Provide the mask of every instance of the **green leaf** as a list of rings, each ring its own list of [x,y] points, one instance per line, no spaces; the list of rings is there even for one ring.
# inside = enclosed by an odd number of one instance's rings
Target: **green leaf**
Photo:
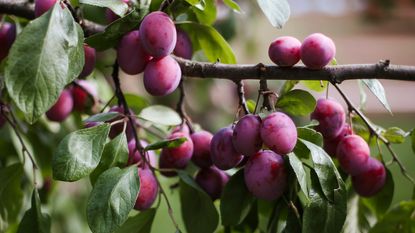
[[[343,233],[357,233],[355,232],[367,233],[376,220],[376,218],[366,204],[362,202],[358,195],[354,194],[349,199],[347,206],[347,215],[345,223],[343,227]]]
[[[106,139],[110,129],[110,125],[106,123],[94,127],[82,129],[71,133],[62,140],[58,146],[57,151],[52,160],[53,179],[64,181],[76,181],[90,174],[97,166],[100,161]]]
[[[240,6],[234,1],[232,0],[224,0],[223,2],[230,8],[237,12],[241,12]]]
[[[316,105],[316,101],[314,97],[308,92],[303,90],[295,89],[297,90],[292,90],[279,97],[276,106],[289,114],[296,116],[304,116],[308,115],[312,112],[314,111]]]
[[[116,232],[117,233],[149,233],[151,232],[151,228],[156,214],[156,208],[152,208],[145,211],[141,212],[135,216],[128,219]]]
[[[392,113],[390,106],[387,100],[385,91],[383,86],[378,79],[362,79],[362,80],[369,89],[378,99],[387,110],[391,113]]]
[[[411,233],[415,232],[415,219],[413,215],[415,211],[415,201],[411,200],[413,201],[406,202],[408,201],[403,201],[386,213],[376,224],[370,231],[370,233],[389,233],[393,232],[406,233]]]
[[[192,6],[199,4],[200,2],[200,0],[184,0],[191,5],[194,5]]]
[[[107,112],[103,113],[99,113],[92,116],[84,120],[84,122],[102,122],[109,121],[118,117],[119,115],[120,117],[120,113],[116,112]]]
[[[290,7],[287,1],[285,0],[257,0],[257,2],[261,9],[272,25],[273,26],[278,28],[282,28],[285,23],[287,22],[290,15]]]
[[[292,90],[299,82],[298,80],[285,80],[279,91],[279,94],[282,95],[283,95]]]
[[[298,137],[299,139],[303,139],[313,143],[320,146],[323,146],[323,138],[321,134],[313,129],[305,127],[297,127],[297,131]],[[303,159],[305,159],[309,158],[309,154],[310,154],[309,150],[301,141],[297,141],[297,143],[294,149],[294,153],[299,157]]]
[[[78,1],[82,4],[85,4],[94,5],[94,6],[110,8],[114,13],[120,16],[122,16],[127,13],[128,9],[128,4],[123,1],[117,0],[80,0]]]
[[[289,153],[288,155],[288,159],[289,163],[295,174],[298,182],[302,191],[308,199],[308,193],[309,193],[307,185],[307,180],[306,173],[304,169],[304,167],[300,159],[293,153]]]
[[[139,191],[140,183],[137,166],[132,166],[122,169],[115,167],[110,169],[101,174],[97,180],[88,200],[87,207],[87,216],[88,224],[93,233],[111,233],[115,231],[128,219],[128,214],[134,207]]]
[[[186,229],[188,233],[211,233],[215,231],[219,222],[219,216],[215,207],[211,199],[195,182],[188,174],[179,171],[178,173],[180,177],[180,196],[181,210],[182,216]]]
[[[328,81],[322,81],[308,80],[304,80],[300,82],[302,83],[300,84],[304,84],[303,85],[311,90],[318,92],[322,92],[326,90],[328,85]]]
[[[187,32],[191,39],[193,44],[197,44],[203,51],[206,56],[210,62],[218,62],[229,64],[236,64],[236,59],[232,49],[225,39],[211,26],[207,25],[200,24],[192,22],[182,22],[177,24],[179,25]]]
[[[246,103],[249,111],[250,113],[254,113],[256,104],[256,102],[250,99],[248,99]]]
[[[5,167],[2,167],[0,170],[0,225],[0,232],[4,232],[8,228],[9,224],[15,223],[19,214],[22,205],[23,197],[23,193],[21,187],[21,180],[23,176],[23,167],[20,163]]]
[[[51,221],[50,216],[41,212],[41,204],[38,192],[36,188],[33,191],[32,197],[31,208],[25,212],[24,216],[20,223],[18,228],[17,233],[25,233],[29,232],[38,233],[46,233],[51,232]]]
[[[364,88],[364,82],[361,80],[357,80],[358,82],[360,96],[360,100],[359,109],[363,110],[364,109],[367,102],[367,95]]]
[[[245,170],[241,169],[231,177],[229,181],[226,185],[223,191],[220,204],[220,208],[222,224],[226,226],[234,226],[239,224],[243,221],[250,211],[254,203],[255,199],[252,194],[248,191],[244,179],[244,171]]]
[[[389,208],[392,202],[394,193],[394,181],[392,175],[392,173],[387,168],[386,178],[386,182],[384,186],[380,192],[374,196],[369,198],[362,198],[362,201],[370,208],[375,212],[378,217],[382,216]]]
[[[84,64],[83,33],[82,29],[73,19],[67,7],[63,9],[58,2],[52,9],[40,17],[30,22],[19,35],[11,48],[5,72],[5,80],[6,86],[11,97],[18,107],[24,114],[29,123],[33,123],[55,103],[60,95],[64,87],[78,76],[82,69]]]
[[[201,10],[199,6],[193,6],[193,11],[195,14],[199,22],[199,23],[203,24],[210,25],[214,23],[216,19],[216,9],[215,0],[204,0],[204,6]]]
[[[138,113],[142,111],[142,110],[150,105],[148,100],[145,98],[144,97],[129,93],[125,93],[124,96],[129,106],[129,108],[133,110],[133,112]],[[116,102],[119,101],[115,98],[112,100],[110,105],[115,105],[119,104]]]
[[[158,124],[171,126],[174,125],[179,125],[182,121],[182,120],[177,112],[170,108],[165,106],[159,105],[153,105],[151,106],[143,109],[139,115],[139,117],[148,121]]]
[[[415,130],[412,130],[411,135],[411,141],[412,143],[411,142],[412,146],[412,150],[415,154]]]
[[[164,140],[154,143],[153,143],[145,147],[145,149],[146,151],[162,149],[163,148],[175,148],[187,141],[187,138],[183,137],[179,137],[181,138],[170,139],[168,140]]]
[[[91,184],[94,185],[98,177],[106,170],[113,167],[123,167],[127,164],[129,153],[128,148],[128,144],[125,132],[123,132],[116,137],[108,143],[106,144],[104,149],[102,155],[101,159],[96,169],[91,173],[90,178]]]
[[[132,11],[126,15],[126,16],[115,21],[105,28],[105,31],[100,33],[94,34],[86,39],[85,42],[92,47],[100,51],[106,50],[111,48],[117,45],[122,36],[131,31],[138,28],[140,22],[144,15],[139,13],[135,10]]]
[[[397,127],[390,127],[392,128],[388,128],[386,131],[382,132],[382,135],[391,143],[401,144],[402,143],[405,141],[405,137],[410,133],[408,133],[401,129]]]

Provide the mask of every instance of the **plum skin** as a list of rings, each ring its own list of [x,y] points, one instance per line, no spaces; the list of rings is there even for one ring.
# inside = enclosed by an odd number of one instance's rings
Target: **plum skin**
[[[209,167],[213,164],[211,159],[210,146],[211,141],[213,137],[213,136],[210,132],[204,131],[200,131],[194,133],[190,136],[194,146],[194,149],[193,154],[191,159],[194,164],[202,168]]]
[[[187,139],[184,143],[177,147],[173,148],[163,148],[161,152],[159,160],[159,164],[160,168],[184,169],[188,164],[191,159],[193,153],[194,147],[193,143],[189,135],[182,132],[177,132],[170,135],[167,139],[172,139],[179,138],[183,137]],[[173,176],[177,174],[174,172],[162,172],[163,175],[168,176]]]
[[[140,34],[138,30],[134,30],[123,36],[117,48],[117,60],[121,69],[126,73],[130,75],[134,75],[143,72],[148,62],[149,62],[152,56],[148,55],[141,44],[141,38]]]
[[[386,173],[384,165],[376,159],[370,157],[368,161],[366,166],[366,170],[359,174],[352,177],[352,185],[355,191],[361,196],[368,197],[373,196],[380,192],[384,186],[386,181]]]
[[[172,93],[178,86],[180,82],[181,78],[181,70],[179,64],[171,56],[167,56],[160,59],[152,59],[147,65],[144,71],[144,87],[148,93],[154,96],[164,96]]]
[[[262,146],[262,141],[260,133],[261,125],[261,118],[258,116],[249,114],[244,116],[238,121],[233,130],[233,136],[232,138],[234,147],[236,151],[246,156],[250,156],[254,154],[260,150]]]
[[[12,45],[16,38],[16,28],[15,24],[12,24],[8,22],[5,22],[0,25],[0,62],[7,56]]]
[[[109,133],[109,138],[113,139],[121,133],[122,133],[124,128],[124,124],[125,123],[122,122],[112,125]],[[125,131],[126,136],[128,141],[132,139],[134,135],[133,129],[131,125],[129,120],[127,120],[127,123]],[[117,112],[123,115],[125,115],[125,112],[123,107],[121,106],[114,106],[109,109],[109,112]],[[122,119],[123,116],[119,116],[114,119],[112,119],[109,123]],[[129,113],[130,115],[135,116],[135,114],[130,108]],[[135,117],[132,118],[135,119]]]
[[[311,119],[315,119],[315,120],[319,121],[319,125],[314,128],[319,132],[322,133],[323,137],[329,139],[334,139],[339,135],[342,130],[345,123],[346,115],[343,107],[337,102],[333,100],[320,98],[317,102],[315,109],[311,115]]]
[[[260,128],[261,137],[263,142],[267,147],[273,151],[278,154],[286,154],[292,151],[296,144],[297,140],[297,130],[295,125],[291,118],[285,114],[281,112],[275,112],[270,114],[262,120],[261,129]]]
[[[190,59],[192,58],[193,50],[192,44],[190,39],[187,33],[184,31],[180,29],[178,29],[176,30],[177,34],[177,40],[176,45],[173,52],[176,56],[181,57],[185,59]]]
[[[128,147],[129,155],[127,163],[127,165],[138,164],[142,162],[141,152],[136,149],[136,143],[135,139],[133,139],[128,142]],[[147,151],[146,154],[146,158],[147,162],[149,162],[152,167],[157,167],[157,160],[156,155],[154,151]],[[148,144],[145,140],[140,140],[140,144],[145,148]],[[149,168],[148,164],[142,164],[140,165],[144,165],[140,167]]]
[[[232,168],[238,165],[241,160],[243,159],[243,155],[242,155],[236,151],[233,145],[232,139],[233,131],[230,127],[226,127],[219,130],[213,137],[210,145],[211,157],[213,164],[217,167],[222,170],[227,170]]]
[[[273,62],[279,66],[286,67],[290,67],[294,65],[299,62],[300,58],[300,54],[301,42],[297,39],[293,37],[289,36],[277,37],[270,45],[268,52],[269,57]]]
[[[64,89],[61,93],[57,101],[46,113],[47,118],[52,121],[58,122],[62,122],[69,116],[73,109],[73,99],[71,94],[69,90]]]
[[[305,38],[301,46],[301,59],[305,66],[311,69],[321,69],[329,63],[334,57],[336,52],[336,48],[334,42],[328,37],[320,33],[314,33]]]
[[[145,16],[140,26],[140,34],[142,38],[142,44],[144,48],[149,54],[155,58],[161,58],[168,55],[172,53],[176,45],[177,37],[176,29],[174,24],[168,15],[163,12],[159,11],[155,11]]]
[[[344,124],[343,128],[340,133],[336,138],[332,139],[323,138],[324,142],[324,150],[331,156],[335,156],[336,154],[337,147],[341,140],[345,137],[353,134],[352,129],[350,125],[346,123],[347,124]]]
[[[341,168],[347,173],[353,176],[361,173],[366,170],[368,160],[370,156],[370,149],[368,145],[364,139],[357,135],[350,135],[343,138],[338,145],[336,154],[340,164]]]
[[[83,69],[80,74],[78,78],[81,79],[82,79],[90,75],[91,74],[95,67],[96,61],[96,52],[95,48],[93,48],[85,44],[84,45],[84,53],[85,61]]]
[[[36,18],[39,17],[49,10],[49,9],[53,7],[53,5],[58,1],[56,0],[35,0],[35,16]]]
[[[71,92],[74,102],[74,110],[81,112],[83,112],[87,110],[87,108],[92,107],[95,103],[95,98],[96,98],[98,94],[96,88],[91,82],[84,80],[77,80],[75,85],[71,88]]]
[[[275,200],[282,196],[286,188],[287,184],[287,172],[284,165],[284,160],[281,155],[269,150],[265,150],[257,153],[249,158],[244,171],[245,182],[249,191],[255,196],[262,199],[270,201]]]
[[[135,204],[134,209],[141,211],[145,210],[151,207],[157,197],[159,186],[158,188],[158,183],[151,170],[149,169],[138,168],[138,174],[140,181],[140,188],[137,199]]]
[[[199,170],[195,178],[196,183],[214,200],[218,199],[220,197],[225,186],[229,180],[229,176],[223,171],[213,166],[211,167],[206,167]]]

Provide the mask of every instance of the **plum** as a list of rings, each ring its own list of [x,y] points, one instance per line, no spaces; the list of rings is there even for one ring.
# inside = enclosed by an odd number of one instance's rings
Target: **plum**
[[[370,149],[368,145],[364,139],[357,135],[350,135],[343,138],[338,144],[337,149],[336,155],[339,161],[341,168],[347,173],[353,176],[361,173],[366,170],[367,164],[370,154]]]
[[[340,141],[345,137],[353,134],[352,129],[350,125],[346,123],[347,124],[344,124],[343,128],[339,135],[336,138],[332,139],[323,138],[324,142],[324,150],[331,156],[335,156],[336,154],[337,147]]]
[[[109,137],[112,139],[119,135],[119,134],[123,132],[124,127],[124,123],[122,122],[120,122],[112,125],[109,133]],[[128,141],[132,139],[134,135],[133,130],[134,130],[131,125],[129,120],[127,118],[127,123],[125,132]],[[124,115],[125,113],[124,108],[121,106],[114,106],[110,108],[109,112],[116,112],[120,113]],[[123,116],[119,116],[114,119],[107,123],[110,123],[119,120],[123,118]],[[133,119],[135,119],[135,114],[130,108],[129,113],[129,114],[133,116]]]
[[[191,59],[192,57],[193,50],[191,41],[187,33],[184,31],[180,29],[178,29],[176,30],[177,34],[177,42],[173,52],[176,56],[181,57],[187,59]]]
[[[141,44],[141,38],[140,34],[138,30],[134,30],[123,36],[118,46],[117,51],[117,58],[120,68],[126,73],[132,75],[138,74],[144,71],[145,68],[151,58],[143,48]]]
[[[244,171],[245,182],[249,191],[258,198],[264,199],[270,201],[275,200],[282,196],[286,188],[287,184],[287,172],[284,166],[284,160],[281,155],[277,154],[272,151],[268,150],[257,152],[257,153],[249,158]]]
[[[155,58],[161,58],[166,56],[172,53],[176,45],[177,37],[176,29],[174,23],[166,13],[159,11],[155,11],[145,16],[140,26],[140,31],[141,41],[144,48],[148,53]]]
[[[0,62],[7,56],[12,45],[16,38],[16,25],[8,22],[2,22],[4,23],[0,23]]]
[[[333,139],[337,137],[341,132],[343,128],[345,123],[346,115],[343,107],[337,102],[333,100],[329,99],[320,98],[317,102],[315,110],[311,113],[311,119],[316,119],[320,124],[314,128],[319,132],[322,133],[323,137],[329,139]]]
[[[177,132],[170,135],[167,139],[172,139],[179,138],[183,137],[187,139],[184,143],[177,147],[173,148],[163,148],[160,155],[159,164],[160,168],[184,169],[188,164],[191,159],[193,153],[194,147],[193,143],[190,137],[186,134],[182,132]],[[176,173],[171,173],[172,176]],[[168,177],[169,173],[166,173]]]
[[[65,89],[61,92],[61,93],[57,101],[46,113],[47,118],[52,121],[58,122],[62,122],[69,116],[73,109],[73,99],[71,94],[69,90]]]
[[[321,69],[329,63],[334,57],[336,52],[336,48],[334,43],[332,39],[320,33],[314,33],[305,38],[301,46],[301,59],[305,66],[311,69]]]
[[[181,70],[179,64],[171,56],[167,56],[160,59],[152,59],[147,65],[144,71],[144,86],[147,92],[152,95],[157,96],[164,96],[169,94],[173,92],[178,86],[180,82],[181,76]]]
[[[151,207],[157,197],[159,186],[158,188],[158,183],[151,170],[150,169],[142,168],[138,168],[138,173],[140,180],[140,188],[138,196],[135,204],[134,209],[141,211],[145,210]]]
[[[250,156],[254,154],[260,150],[262,146],[262,141],[260,133],[261,125],[261,118],[256,115],[249,114],[244,116],[239,120],[235,126],[233,131],[233,135],[232,139],[235,150],[241,154],[246,156]]]
[[[172,134],[176,132],[182,132],[188,135],[190,135],[190,130],[187,124],[185,123],[178,125],[172,129],[172,133],[171,131]]]
[[[81,79],[85,78],[91,74],[95,67],[96,61],[96,52],[95,48],[93,48],[85,44],[84,45],[84,53],[85,61],[83,69],[80,74],[78,78]]]
[[[211,157],[213,164],[217,167],[222,170],[227,170],[237,166],[239,162],[243,159],[243,155],[236,151],[233,145],[232,140],[233,131],[230,127],[226,127],[219,130],[213,137],[210,145]]]
[[[301,42],[297,39],[293,37],[289,36],[282,36],[284,37],[279,37],[277,38],[270,44],[268,52],[269,57],[273,62],[279,66],[286,67],[290,67],[296,64],[300,59],[300,54]]]
[[[57,1],[58,0],[35,0],[35,16],[36,18],[39,17],[49,10],[51,8],[52,8]]]
[[[193,154],[191,159],[194,164],[202,168],[206,167],[210,167],[212,165],[212,161],[210,153],[210,144],[213,137],[213,136],[210,132],[204,131],[200,131],[192,134],[191,137],[192,143],[193,141],[194,149]]]
[[[386,180],[386,173],[384,165],[376,159],[370,157],[367,163],[365,171],[364,171],[359,174],[352,177],[352,185],[354,189],[360,196],[369,197],[374,195],[381,191],[385,184]]]
[[[291,118],[285,114],[281,112],[274,112],[265,117],[262,122],[260,131],[262,140],[265,145],[270,149],[278,154],[286,154],[292,151],[296,144],[297,140],[297,130],[295,125]]]
[[[74,110],[81,112],[84,112],[94,106],[96,101],[97,95],[98,95],[97,90],[94,84],[86,80],[77,80],[75,85],[71,88],[71,92],[74,102]]]
[[[214,200],[218,199],[221,195],[224,188],[226,184],[229,180],[229,176],[223,171],[213,166],[211,167],[206,167],[199,170],[195,178],[196,183]]]
[[[136,148],[136,142],[133,138],[132,140],[130,140],[128,144],[129,156],[128,160],[127,165],[137,164],[141,162],[142,160],[141,154]],[[157,160],[156,155],[154,151],[147,151],[146,156],[147,163],[148,161],[152,167],[156,167],[157,165]],[[145,148],[148,144],[146,141],[140,140],[141,145]],[[145,168],[149,168],[148,164],[145,164],[144,166]]]

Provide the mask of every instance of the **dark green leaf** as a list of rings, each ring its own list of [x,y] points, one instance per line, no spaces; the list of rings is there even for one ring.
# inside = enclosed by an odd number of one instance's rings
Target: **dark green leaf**
[[[106,144],[99,164],[95,170],[91,173],[90,178],[92,185],[94,185],[98,177],[106,170],[113,167],[124,167],[127,163],[129,154],[127,140],[125,133],[125,131]]]
[[[11,48],[5,72],[5,82],[9,93],[16,104],[23,112],[28,122],[33,123],[55,103],[64,87],[78,76],[82,69],[84,64],[83,35],[82,29],[73,19],[67,7],[63,9],[58,2],[51,10],[47,12],[27,25],[19,35]]]
[[[25,212],[24,216],[19,225],[19,227],[17,233],[25,233],[29,232],[36,233],[46,233],[51,232],[51,221],[50,216],[41,212],[41,204],[39,196],[37,189],[34,189],[33,191],[31,204],[31,208]]]
[[[258,3],[261,9],[270,22],[273,26],[278,28],[282,28],[283,26],[287,21],[290,15],[290,7],[287,1],[285,0],[257,0]]]
[[[135,216],[128,219],[116,232],[117,233],[150,233],[151,229],[154,219],[156,213],[156,209],[152,208],[142,212],[141,212]]]
[[[292,90],[279,97],[276,106],[277,107],[283,110],[283,111],[295,116],[304,116],[308,115],[312,112],[313,112],[316,105],[316,101],[314,97],[308,92],[303,90],[295,89],[297,90]]]
[[[151,106],[143,109],[139,115],[139,117],[148,121],[150,121],[157,124],[168,125],[179,125],[182,121],[182,120],[177,112],[170,108],[165,106],[159,105],[153,105]]]
[[[376,224],[370,231],[370,233],[389,233],[393,232],[406,233],[411,233],[415,232],[415,220],[414,216],[415,208],[415,201],[403,201],[386,213]]]
[[[93,233],[111,233],[115,231],[128,219],[128,214],[134,207],[139,191],[140,183],[137,166],[132,166],[122,169],[115,167],[106,171],[99,176],[88,200],[87,209],[87,218],[89,226]]]
[[[237,12],[241,12],[240,6],[234,1],[232,0],[224,0],[223,2],[230,8]]]
[[[411,135],[411,140],[412,150],[415,154],[415,130],[412,130]]]
[[[180,177],[180,199],[182,216],[186,229],[188,233],[212,233],[216,229],[219,222],[219,216],[215,207],[211,199],[194,181],[189,175],[183,172],[178,172]]]
[[[255,200],[253,196],[248,190],[245,183],[244,178],[244,171],[245,170],[241,169],[231,177],[229,181],[225,187],[221,198],[220,207],[221,216],[222,224],[226,226],[234,226],[240,224],[248,214]]]
[[[21,181],[23,174],[23,168],[21,164],[13,164],[13,165],[1,168],[0,171],[0,227],[0,232],[4,232],[8,228],[9,224],[14,223],[19,215],[20,210],[22,206],[23,197],[23,193],[21,187]]]
[[[405,137],[409,134],[408,133],[401,129],[397,127],[393,127],[389,128],[381,134],[391,143],[394,143],[399,144],[404,142],[405,141]]]
[[[84,120],[84,122],[102,122],[109,121],[118,117],[119,115],[120,117],[120,113],[116,112],[107,112],[103,113],[99,113],[92,116]]]
[[[307,180],[306,173],[304,169],[304,167],[300,159],[293,153],[289,153],[288,156],[288,158],[290,165],[294,172],[297,178],[297,180],[300,186],[302,191],[305,195],[307,197],[308,197],[308,193]]]
[[[298,80],[286,80],[282,86],[281,87],[278,94],[283,95],[292,90],[299,82]]]
[[[79,0],[79,2],[83,4],[87,4],[96,6],[109,8],[116,14],[120,16],[123,16],[128,10],[128,4],[123,1],[117,0]]]
[[[89,175],[97,166],[100,161],[106,139],[110,129],[110,125],[106,123],[94,127],[82,129],[71,133],[62,140],[59,145],[56,153],[53,157],[52,162],[53,176],[55,180],[70,181],[75,181]]]
[[[188,140],[184,137],[182,137],[178,138],[172,139],[160,141],[155,143],[153,143],[145,147],[145,149],[146,151],[162,149],[163,148],[174,148],[179,146]]]
[[[387,168],[387,173],[386,182],[383,188],[379,193],[372,197],[368,198],[362,198],[362,201],[364,201],[368,207],[369,207],[375,212],[378,217],[382,216],[389,208],[392,202],[394,193],[394,181],[391,173]]]
[[[311,90],[318,92],[322,92],[326,90],[328,85],[328,81],[322,81],[308,80],[304,80],[300,82],[302,83],[300,84],[304,84],[303,85]]]
[[[347,215],[345,223],[343,229],[342,233],[354,233],[358,232],[363,233],[367,233],[376,220],[376,218],[366,204],[362,202],[358,195],[354,194],[351,198],[349,198],[347,211]]]
[[[360,136],[367,141],[369,140],[370,134],[367,126],[362,119],[358,116],[353,116],[352,119],[353,133],[358,135]]]
[[[378,79],[362,79],[362,80],[373,94],[374,94],[386,109],[391,113],[392,113],[390,106],[387,100],[385,91],[383,86]]]
[[[299,127],[297,128],[298,138],[300,138],[306,140],[315,144],[321,147],[323,146],[323,139],[322,134],[313,129],[303,127]]]

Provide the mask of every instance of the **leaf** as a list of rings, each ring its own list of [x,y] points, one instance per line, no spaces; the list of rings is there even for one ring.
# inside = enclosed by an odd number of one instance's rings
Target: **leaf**
[[[401,144],[402,143],[405,141],[405,137],[410,133],[408,133],[401,129],[397,127],[391,127],[386,130],[387,131],[382,132],[382,135],[391,143]]]
[[[284,80],[284,84],[281,87],[278,94],[283,95],[292,90],[299,82],[298,80],[287,80],[285,82]]]
[[[411,135],[411,141],[412,143],[411,142],[412,148],[412,150],[415,154],[415,130],[412,130]]]
[[[29,123],[33,123],[54,104],[65,86],[76,78],[80,73],[84,65],[83,32],[81,28],[73,19],[67,7],[63,9],[58,2],[53,8],[38,18],[30,22],[19,35],[11,48],[5,72],[5,83],[11,97],[18,107],[24,114]]]
[[[57,151],[52,160],[53,179],[64,181],[76,181],[90,174],[97,166],[100,161],[106,139],[110,129],[110,125],[106,123],[94,127],[82,129],[71,133],[62,140],[58,146]]]
[[[223,2],[230,8],[237,12],[241,12],[240,6],[234,1],[232,0],[224,0]]]
[[[200,3],[202,1],[200,0],[184,0],[191,5],[196,5]]]
[[[197,44],[203,51],[206,56],[210,62],[218,62],[229,64],[236,64],[236,59],[234,53],[232,49],[228,43],[212,26],[200,24],[192,22],[181,22],[176,24],[181,26],[188,34],[192,41],[192,44]]]
[[[292,90],[279,97],[276,106],[277,107],[281,109],[291,115],[298,116],[304,116],[308,115],[312,112],[314,111],[316,105],[316,101],[314,97],[308,92],[303,90],[295,89],[297,90]]]
[[[211,199],[194,181],[188,174],[179,171],[178,173],[180,177],[180,196],[181,210],[182,216],[186,229],[188,233],[209,233],[214,232],[219,222],[219,216],[215,207]]]
[[[387,110],[391,113],[392,113],[390,106],[387,100],[385,91],[383,86],[379,80],[375,79],[362,79],[362,80],[369,89],[378,99]]]
[[[256,104],[256,102],[250,99],[249,98],[246,102],[248,109],[250,113],[254,113]]]
[[[383,215],[389,208],[392,202],[394,193],[394,181],[392,175],[392,174],[388,168],[387,170],[386,177],[386,181],[384,186],[380,192],[374,196],[369,198],[362,198],[362,200],[366,205],[372,209],[375,214],[379,217]]]
[[[127,13],[128,9],[128,4],[123,1],[117,0],[80,0],[78,1],[82,4],[87,4],[100,7],[104,7],[109,8],[116,14],[120,16],[122,16]]]
[[[255,199],[251,193],[247,189],[244,178],[244,171],[245,170],[241,169],[231,177],[229,181],[224,188],[223,193],[221,199],[220,206],[221,220],[223,225],[228,226],[234,226],[239,224],[243,221],[250,211],[254,203]]]
[[[321,134],[313,129],[312,129],[305,127],[297,127],[297,131],[298,137],[299,139],[303,139],[313,143],[320,146],[323,146],[323,138]],[[300,141],[297,141],[297,144],[295,145],[294,152],[299,158],[306,159],[308,158],[310,153],[308,148]]]
[[[257,0],[257,2],[261,9],[272,25],[273,26],[278,28],[282,28],[285,23],[287,22],[290,15],[290,7],[287,1],[285,0]]]
[[[307,182],[306,171],[305,173],[304,167],[300,159],[293,153],[289,153],[288,155],[288,159],[289,163],[295,174],[298,182],[302,191],[308,199],[309,190],[308,192]]]
[[[8,228],[9,224],[16,222],[18,216],[22,205],[23,197],[23,193],[21,187],[21,180],[23,176],[23,168],[21,164],[17,163],[0,169],[0,215],[0,232],[4,232]]]
[[[308,80],[303,80],[299,82],[311,90],[318,92],[322,92],[326,90],[328,85],[328,81],[324,81]]]
[[[193,7],[193,11],[195,14],[200,24],[210,25],[216,21],[216,9],[215,0],[204,0],[204,5],[202,9],[199,8],[201,7],[197,5]]]
[[[102,155],[101,159],[96,169],[91,173],[90,178],[91,184],[94,185],[98,177],[106,170],[113,167],[123,167],[127,164],[129,153],[127,139],[124,131],[107,144],[106,144],[104,149]]]
[[[129,212],[133,209],[139,192],[140,183],[137,166],[134,165],[123,169],[116,167],[110,169],[101,174],[98,178],[88,200],[87,207],[87,216],[88,224],[93,233],[111,233],[118,229],[128,218]]]
[[[364,82],[361,80],[357,80],[358,82],[360,96],[360,100],[359,109],[363,110],[364,109],[367,102],[367,95],[364,88]]]
[[[392,232],[407,233],[411,233],[415,232],[415,219],[413,215],[415,211],[415,201],[403,201],[386,213],[376,224],[369,232],[372,233],[388,233]]]
[[[151,145],[146,146],[144,150],[148,151],[152,150],[156,150],[164,148],[175,148],[187,141],[187,138],[183,137],[179,137],[181,138],[176,138],[167,140],[163,140],[155,143],[149,144]]]
[[[17,233],[25,233],[29,232],[38,233],[46,233],[51,232],[51,221],[50,216],[41,212],[41,204],[38,192],[36,188],[33,191],[31,204],[31,208],[25,212],[24,216],[20,223],[18,228]]]
[[[109,121],[118,117],[119,115],[120,117],[120,113],[116,112],[107,112],[103,113],[99,113],[92,116],[84,120],[84,122],[102,122]]]
[[[129,108],[133,110],[133,112],[138,113],[142,111],[142,110],[150,105],[148,100],[145,98],[144,97],[129,93],[125,93],[124,96],[129,106]],[[111,101],[110,105],[115,105],[119,104],[116,102],[119,101],[115,98]]]
[[[128,220],[115,232],[118,233],[149,233],[151,232],[151,228],[156,214],[156,210],[155,208],[151,208],[136,215],[136,216],[128,218]]]
[[[158,124],[166,125],[170,126],[175,125],[179,125],[182,121],[182,120],[177,112],[170,108],[165,106],[159,105],[153,105],[144,109],[143,109],[139,115],[139,117],[148,121]]]
[[[365,203],[364,204],[358,195],[354,194],[348,201],[347,215],[345,223],[343,227],[343,233],[354,233],[358,232],[363,233],[367,233],[376,220],[375,216],[372,214],[371,210],[367,207]]]

